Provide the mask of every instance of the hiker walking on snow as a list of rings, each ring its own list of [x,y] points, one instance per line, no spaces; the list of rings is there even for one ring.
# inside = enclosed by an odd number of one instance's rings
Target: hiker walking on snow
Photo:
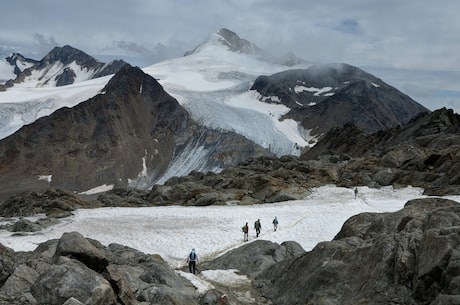
[[[246,223],[242,228],[242,230],[244,234],[244,241],[248,241],[248,233],[249,229],[247,221]]]
[[[198,256],[196,252],[194,247],[191,252],[189,254],[187,258],[187,261],[189,265],[189,269],[190,273],[196,274],[196,264],[198,261]]]
[[[256,231],[256,237],[258,237],[260,233],[261,229],[261,225],[260,220],[259,218],[254,224],[254,227]]]
[[[277,228],[279,223],[277,217],[275,216],[274,220],[272,222],[274,226],[274,231],[277,231]]]
[[[354,198],[356,199],[358,193],[358,189],[356,187],[354,190]]]

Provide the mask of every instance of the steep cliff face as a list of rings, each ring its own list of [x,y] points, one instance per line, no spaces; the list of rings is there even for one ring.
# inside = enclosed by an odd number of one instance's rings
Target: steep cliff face
[[[80,192],[102,185],[149,187],[173,164],[182,153],[186,153],[187,149],[201,147],[200,161],[203,170],[222,167],[228,163],[233,164],[244,157],[231,153],[243,149],[249,157],[266,153],[265,151],[236,134],[205,130],[192,121],[188,113],[177,101],[164,91],[162,87],[154,78],[143,73],[140,69],[126,65],[109,82],[100,94],[72,108],[62,108],[50,115],[23,127],[16,133],[0,141],[0,183],[2,187],[2,193],[51,186]],[[194,149],[190,149],[189,155],[194,157]]]

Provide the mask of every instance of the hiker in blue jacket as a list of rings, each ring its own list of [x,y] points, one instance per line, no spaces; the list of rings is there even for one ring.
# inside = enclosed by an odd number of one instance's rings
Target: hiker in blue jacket
[[[198,261],[198,256],[195,250],[195,248],[193,248],[191,252],[189,254],[187,258],[187,261],[189,265],[189,269],[190,273],[196,274],[196,264]]]

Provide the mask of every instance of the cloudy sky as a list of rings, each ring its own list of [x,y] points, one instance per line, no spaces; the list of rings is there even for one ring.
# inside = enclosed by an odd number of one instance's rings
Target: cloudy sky
[[[71,45],[103,61],[116,58],[122,58],[135,65],[146,66],[164,58],[181,56],[185,51],[192,49],[222,27],[232,30],[240,36],[277,55],[293,51],[298,57],[317,62],[343,62],[366,68],[392,85],[399,85],[399,89],[424,98],[442,98],[449,108],[449,103],[460,109],[460,86],[450,78],[460,77],[460,0],[430,0],[322,0],[199,0],[78,0],[16,0],[3,3],[0,13],[0,52],[2,56],[14,51],[39,60],[54,46]],[[419,79],[401,83],[396,81],[407,76],[394,71],[404,71]],[[432,88],[422,85],[421,81],[438,83]],[[449,73],[440,77],[440,72]]]

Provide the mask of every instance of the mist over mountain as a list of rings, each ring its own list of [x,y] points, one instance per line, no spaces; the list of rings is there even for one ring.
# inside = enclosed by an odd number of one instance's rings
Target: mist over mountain
[[[195,53],[198,53],[209,45],[213,45],[217,43],[227,48],[227,50],[231,52],[240,53],[257,56],[260,59],[272,63],[288,66],[295,66],[306,62],[305,60],[298,58],[294,53],[287,53],[281,56],[276,56],[271,54],[265,50],[262,49],[253,43],[245,39],[241,38],[234,32],[225,28],[221,28],[206,41],[196,46],[193,50],[185,52],[184,56],[188,56]]]
[[[282,117],[285,118],[292,118],[301,124],[305,129],[312,130],[312,134],[322,134],[333,127],[342,126],[349,122],[353,122],[363,130],[370,132],[391,128],[408,122],[413,116],[421,112],[428,112],[426,108],[398,90],[372,75],[356,67],[345,64],[315,64],[306,69],[292,70],[285,71],[268,76],[261,76],[256,79],[251,89],[259,92],[265,102],[283,104],[292,109]]]

